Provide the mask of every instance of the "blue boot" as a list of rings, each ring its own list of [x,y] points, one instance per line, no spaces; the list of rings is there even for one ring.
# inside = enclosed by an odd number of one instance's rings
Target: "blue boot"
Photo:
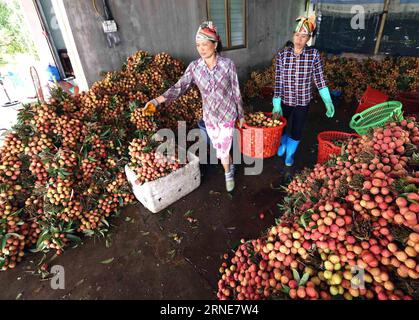
[[[280,145],[277,154],[280,158],[281,157],[285,154],[287,145],[287,141],[288,137],[286,133],[284,132],[282,135]]]
[[[293,140],[292,138],[288,137],[287,142],[286,154],[285,165],[288,166],[293,166],[294,162],[294,155],[298,146],[300,142],[299,140]]]

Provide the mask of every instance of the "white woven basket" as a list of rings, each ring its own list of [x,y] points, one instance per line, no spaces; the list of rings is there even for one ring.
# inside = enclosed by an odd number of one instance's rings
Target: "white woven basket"
[[[136,182],[137,178],[133,170],[127,165],[125,167],[125,172],[134,194],[138,201],[151,212],[156,213],[166,208],[199,187],[201,180],[199,161],[198,157],[188,151],[190,162],[183,167],[160,179],[142,184],[141,185]]]

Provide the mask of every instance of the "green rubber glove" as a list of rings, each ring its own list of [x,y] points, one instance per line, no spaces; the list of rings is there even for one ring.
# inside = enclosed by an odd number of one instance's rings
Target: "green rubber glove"
[[[273,98],[272,102],[274,107],[273,108],[272,112],[274,113],[278,113],[281,117],[283,115],[282,113],[281,102],[281,98],[279,97],[277,98]]]
[[[321,89],[320,88],[319,92],[323,101],[325,104],[327,112],[326,111],[326,116],[330,118],[332,118],[334,115],[335,111],[331,96],[330,97],[330,92],[328,87],[325,87]]]

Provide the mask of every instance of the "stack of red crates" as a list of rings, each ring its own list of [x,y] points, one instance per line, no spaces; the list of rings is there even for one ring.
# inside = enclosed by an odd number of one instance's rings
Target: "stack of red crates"
[[[368,86],[361,99],[357,109],[355,113],[359,113],[371,107],[384,102],[388,101],[389,97],[385,94],[380,91],[375,89],[370,86]]]

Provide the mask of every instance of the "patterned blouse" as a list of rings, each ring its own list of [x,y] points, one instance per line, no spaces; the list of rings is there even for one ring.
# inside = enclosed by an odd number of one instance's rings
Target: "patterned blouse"
[[[236,69],[233,60],[217,55],[216,60],[216,65],[210,70],[202,58],[196,60],[190,63],[183,76],[179,79],[177,83],[165,92],[163,96],[169,103],[183,94],[192,84],[196,84],[200,91],[203,102],[203,114],[204,122],[215,125],[222,123],[228,123],[244,117],[243,106]]]
[[[313,79],[316,86],[319,90],[326,87],[321,58],[317,49],[308,47],[304,47],[302,52],[299,56],[294,53],[294,48],[290,46],[278,52],[276,60],[275,88],[274,97],[280,97],[283,103],[290,106],[307,106],[312,98],[312,87]]]

